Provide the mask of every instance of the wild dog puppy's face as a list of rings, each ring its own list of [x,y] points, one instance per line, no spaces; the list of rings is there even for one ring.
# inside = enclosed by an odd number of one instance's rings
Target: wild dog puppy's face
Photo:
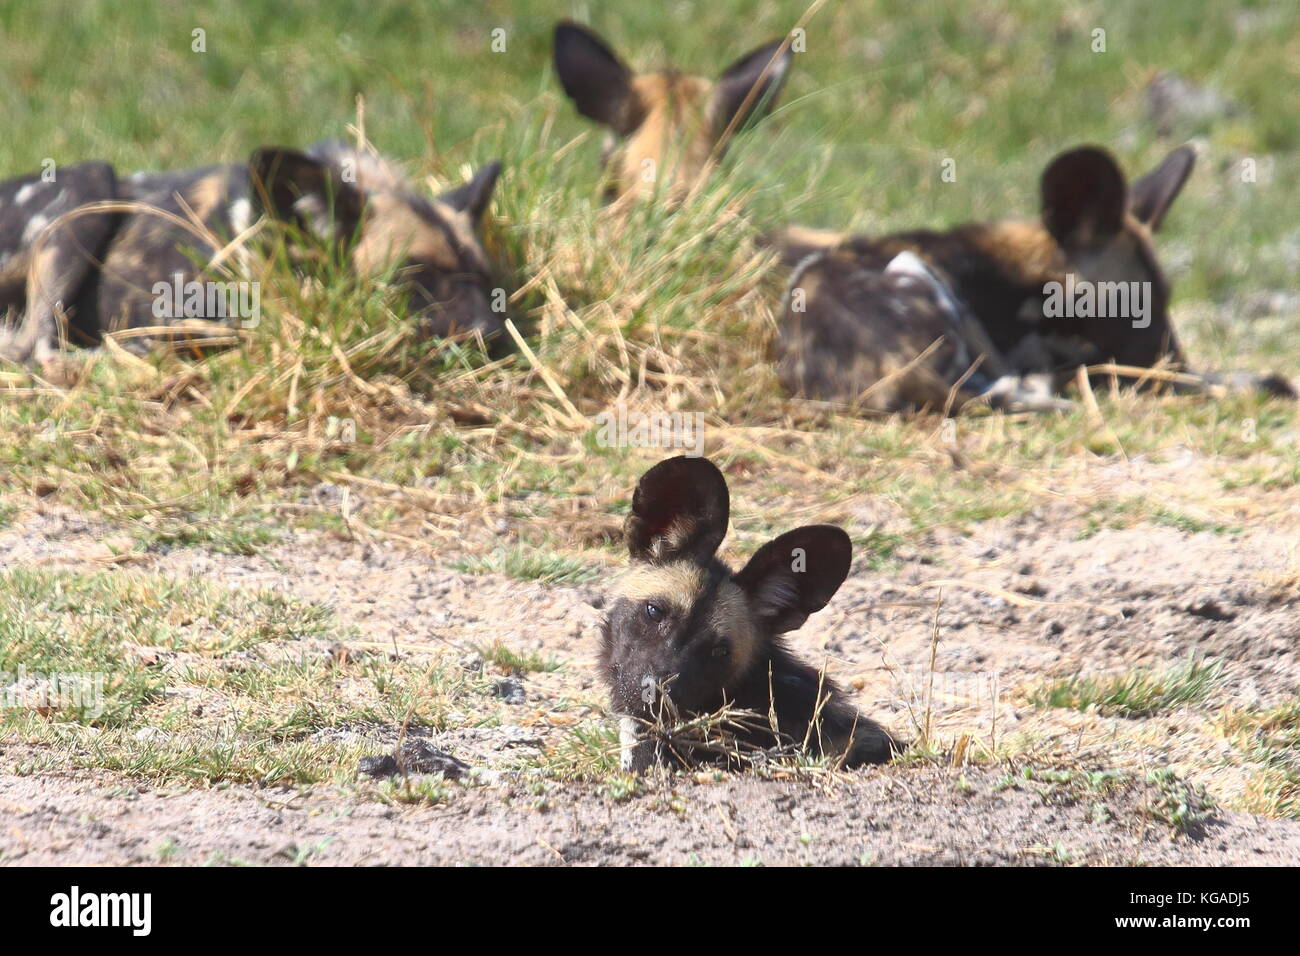
[[[564,89],[580,113],[609,129],[603,160],[608,178],[607,198],[660,195],[671,201],[681,200],[721,155],[731,135],[769,110],[780,92],[792,57],[779,40],[759,48],[739,60],[715,80],[668,71],[640,74],[631,72],[599,37],[577,24],[563,22],[556,26],[553,61]]]
[[[308,153],[272,148],[255,151],[249,168],[265,190],[268,209],[279,218],[297,223],[313,235],[346,244],[349,263],[359,275],[371,276],[390,273],[409,290],[411,313],[428,334],[441,336],[476,330],[487,336],[503,329],[502,316],[491,309],[489,263],[476,234],[501,168],[496,161],[480,169],[468,183],[431,200],[417,194],[382,161],[336,143],[326,143]]]
[[[680,457],[661,462],[643,475],[636,488],[625,530],[632,566],[616,586],[602,634],[601,665],[616,713],[648,721],[661,713],[659,693],[666,693],[679,713],[710,712],[746,693],[756,682],[766,689],[768,652],[777,635],[800,627],[810,614],[825,606],[847,575],[851,560],[851,541],[839,527],[805,526],[766,543],[738,574],[714,557],[729,524],[729,494],[723,474],[707,459]]]
[[[1108,305],[1120,304],[1122,314],[1102,315],[1090,324],[1088,337],[1104,358],[1112,357],[1135,364],[1150,364],[1158,359],[1162,343],[1174,346],[1168,311],[1170,287],[1157,258],[1152,237],[1191,173],[1196,154],[1186,145],[1171,153],[1156,169],[1129,185],[1112,155],[1098,147],[1080,147],[1059,155],[1045,170],[1041,179],[1042,227],[1007,224],[989,230],[993,245],[1006,240],[1005,254],[1021,256],[1027,269],[1041,269],[1059,283],[1070,277],[1077,291],[1086,287],[1100,299],[1106,297]],[[1027,304],[1039,312],[1022,318],[1038,321],[1045,335],[1052,333],[1052,320],[1044,316],[1040,302]],[[1055,246],[1052,266],[1043,270],[1043,252]],[[1045,248],[1034,232],[1051,237]],[[1128,298],[1111,298],[1112,290]]]

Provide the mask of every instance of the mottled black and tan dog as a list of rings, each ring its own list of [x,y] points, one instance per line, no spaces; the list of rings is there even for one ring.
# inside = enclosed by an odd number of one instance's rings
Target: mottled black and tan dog
[[[1169,318],[1170,286],[1158,262],[1152,237],[1192,171],[1195,153],[1187,146],[1176,150],[1153,171],[1129,185],[1110,153],[1087,145],[1059,155],[1041,176],[1041,220],[966,225],[944,232],[914,230],[878,238],[843,236],[792,229],[773,238],[784,259],[794,266],[780,323],[779,370],[784,385],[796,394],[887,411],[927,407],[941,411],[980,396],[997,406],[1041,410],[1068,406],[1057,394],[1080,366],[1104,363],[1146,370],[1160,364],[1182,371],[1185,360]],[[1274,394],[1293,395],[1290,385],[1279,376],[1232,373],[1179,376],[1176,389],[1257,388]]]
[[[161,293],[160,283],[179,290],[199,280],[218,283],[220,260],[238,259],[241,240],[263,213],[298,225],[305,233],[342,245],[348,265],[362,276],[393,275],[410,289],[413,318],[434,335],[477,329],[487,336],[503,328],[501,316],[490,307],[488,263],[476,233],[501,167],[495,162],[483,168],[466,184],[433,200],[419,195],[387,161],[332,140],[303,152],[279,148],[259,148],[245,165],[226,165],[179,173],[140,173],[121,179],[108,163],[92,162],[56,169],[50,178],[37,173],[0,183],[0,323],[0,356],[17,361],[49,359],[63,329],[72,343],[94,345],[110,330],[164,325],[178,318],[231,319],[228,298]],[[167,312],[173,301],[190,305],[177,315]]]
[[[582,115],[609,129],[602,160],[607,177],[606,198],[658,195],[670,201],[682,199],[703,179],[722,156],[731,138],[744,126],[766,114],[780,93],[791,61],[789,45],[778,39],[745,55],[714,80],[669,70],[638,74],[628,69],[604,41],[577,23],[561,22],[554,31],[554,64],[564,90]]]
[[[737,574],[715,556],[729,525],[729,492],[723,473],[705,458],[677,457],[660,462],[640,478],[624,528],[632,566],[616,586],[602,630],[600,666],[614,712],[619,715],[624,768],[639,771],[669,756],[647,728],[664,719],[662,694],[679,717],[713,714],[726,705],[760,716],[734,735],[755,746],[796,745],[842,760],[846,767],[887,761],[901,746],[884,729],[858,712],[833,681],[792,654],[782,637],[828,603],[849,572],[853,546],[842,529],[826,525],[800,527],[766,543]]]

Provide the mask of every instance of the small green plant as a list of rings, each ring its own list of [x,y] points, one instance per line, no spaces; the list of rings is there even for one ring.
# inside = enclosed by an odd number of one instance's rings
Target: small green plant
[[[283,851],[281,855],[287,857],[295,866],[306,866],[315,857],[320,854],[334,842],[336,838],[328,837],[313,844],[300,847],[291,847]]]
[[[543,657],[539,652],[520,652],[508,647],[499,640],[489,644],[481,644],[473,645],[474,650],[483,660],[508,673],[520,676],[536,672],[554,672],[562,666],[554,654]]]
[[[1073,860],[1072,853],[1059,841],[1049,845],[1041,844],[1030,847],[1030,852],[1047,858],[1051,862],[1063,866],[1071,864]]]
[[[607,780],[602,789],[603,793],[614,802],[625,802],[640,793],[641,784],[639,775],[629,773],[620,773],[612,776]]]
[[[1154,792],[1145,807],[1146,814],[1151,818],[1167,825],[1173,833],[1185,834],[1197,830],[1208,818],[1216,805],[1203,788],[1183,780],[1168,768],[1161,768],[1148,773],[1147,780]]]
[[[1044,801],[1058,805],[1073,805],[1086,798],[1092,799],[1112,793],[1130,782],[1129,775],[1117,770],[1082,770],[1070,767],[1040,767],[1027,765],[1016,775],[1008,775],[995,784],[995,790],[1016,789],[1029,789],[1037,792]]]
[[[618,736],[607,721],[597,719],[580,723],[571,728],[559,744],[549,750],[541,759],[541,769],[549,778],[570,781],[604,781],[620,773]]]
[[[1242,529],[1217,522],[1202,519],[1167,507],[1161,506],[1154,509],[1151,519],[1154,523],[1174,528],[1187,533],[1209,532],[1215,534],[1228,534]]]
[[[1145,520],[1154,524],[1172,528],[1190,534],[1202,532],[1225,534],[1240,530],[1232,526],[1198,517],[1162,504],[1157,504],[1141,497],[1130,497],[1119,499],[1105,499],[1091,506],[1086,514],[1084,528],[1077,536],[1080,541],[1094,536],[1103,530],[1113,530],[1131,527]]]

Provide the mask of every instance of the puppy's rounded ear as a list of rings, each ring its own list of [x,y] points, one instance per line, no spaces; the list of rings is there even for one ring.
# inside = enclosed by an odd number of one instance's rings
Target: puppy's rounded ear
[[[642,476],[634,492],[631,511],[623,526],[632,560],[658,564],[681,559],[703,563],[712,557],[726,534],[729,517],[729,493],[724,476],[714,464],[706,459],[681,456],[660,462]]]
[[[809,616],[826,605],[848,575],[852,559],[852,545],[849,536],[840,528],[828,525],[803,526],[782,535],[760,548],[736,577],[736,581],[748,595],[754,614],[775,633],[798,629]]]
[[[620,135],[626,135],[639,124],[632,84],[633,75],[601,38],[583,26],[570,21],[562,21],[555,27],[553,57],[556,71],[566,95],[572,100],[581,115],[611,128]]]
[[[1100,147],[1084,146],[1065,152],[1054,159],[1043,173],[1041,183],[1042,217],[1045,226],[1058,243],[1067,250],[1094,248],[1107,242],[1122,230],[1126,208],[1126,185],[1124,175],[1111,155]]]

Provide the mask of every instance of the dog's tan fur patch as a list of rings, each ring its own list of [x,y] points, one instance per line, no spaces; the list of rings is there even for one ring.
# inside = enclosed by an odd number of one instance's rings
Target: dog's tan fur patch
[[[731,662],[735,674],[742,674],[748,669],[756,652],[757,640],[748,598],[740,587],[732,581],[723,581],[716,592],[714,603],[710,616],[710,622],[714,631],[729,638],[731,642]]]
[[[697,565],[684,562],[662,565],[638,564],[629,569],[615,584],[614,592],[617,597],[633,601],[660,600],[667,602],[678,612],[684,613],[689,611],[704,588],[706,579],[704,570]]]
[[[485,272],[488,272],[488,263],[477,236],[474,224],[469,214],[465,211],[456,209],[443,202],[438,201],[434,203],[437,211],[452,232],[463,251],[476,267]]]
[[[1026,221],[1006,221],[992,224],[971,234],[972,243],[979,249],[1003,264],[1027,282],[1042,282],[1062,272],[1065,264],[1055,241],[1041,223]]]
[[[620,195],[646,195],[657,190],[672,199],[681,199],[704,172],[715,141],[712,118],[709,113],[713,83],[705,78],[664,72],[638,75],[631,84],[636,105],[634,112],[643,119],[625,141],[610,151],[609,162],[616,192]]]
[[[378,193],[369,197],[367,205],[367,224],[352,253],[354,267],[362,274],[380,272],[388,267],[400,256],[453,273],[470,266],[486,274],[489,267],[468,214],[437,201],[435,208],[468,261],[463,262],[444,230],[424,219],[398,194]]]
[[[379,272],[391,265],[398,256],[432,264],[441,269],[454,270],[458,268],[457,258],[445,235],[414,212],[409,205],[393,195],[380,193],[370,197],[367,204],[367,224],[352,253],[353,264],[360,274]]]
[[[184,198],[186,203],[200,222],[210,221],[214,210],[225,201],[226,187],[226,176],[219,172],[204,176],[191,185]]]

